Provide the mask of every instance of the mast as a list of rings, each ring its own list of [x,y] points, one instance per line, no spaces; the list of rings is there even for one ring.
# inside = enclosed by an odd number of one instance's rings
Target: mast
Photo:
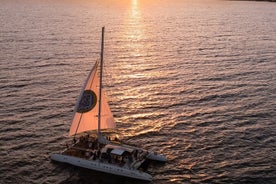
[[[104,33],[105,27],[102,27],[102,33],[101,48],[101,53],[100,68],[100,80],[99,95],[99,103],[98,118],[98,130],[97,135],[98,133],[98,138],[100,138],[101,132],[100,133],[101,126],[100,128],[101,122],[101,109],[102,93],[102,81],[103,65],[103,60],[104,44]]]

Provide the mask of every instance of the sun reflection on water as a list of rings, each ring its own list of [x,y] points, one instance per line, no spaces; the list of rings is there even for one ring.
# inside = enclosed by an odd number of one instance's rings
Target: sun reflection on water
[[[120,71],[120,75],[114,75],[114,81],[117,81],[121,86],[119,92],[113,92],[113,94],[120,103],[120,108],[124,110],[125,113],[121,116],[116,117],[117,122],[123,123],[119,126],[122,127],[121,133],[126,137],[149,133],[150,132],[159,132],[162,122],[160,119],[164,116],[160,111],[154,112],[149,111],[148,107],[160,105],[158,93],[160,85],[159,81],[163,79],[166,72],[161,73],[158,69],[160,66],[160,61],[156,59],[156,53],[153,48],[157,45],[153,42],[155,36],[150,19],[145,13],[146,9],[145,3],[138,0],[132,0],[128,6],[128,8],[124,18],[124,25],[121,34],[117,36],[121,39],[116,46],[120,54],[115,65]],[[120,81],[124,81],[123,85]]]
[[[125,26],[123,36],[124,34],[124,41],[125,57],[122,63],[122,68],[126,71],[132,71],[134,66],[137,70],[138,69],[143,66],[139,63],[143,62],[143,56],[146,52],[145,45],[145,41],[146,37],[144,29],[144,25],[142,19],[140,5],[138,0],[132,0],[131,4],[130,5],[129,11],[125,20],[126,20],[125,24],[128,26]],[[133,72],[126,77],[130,78],[139,78],[144,77],[144,73],[137,73]]]
[[[129,16],[127,20],[128,20],[128,24],[130,25],[129,29],[127,30],[127,34],[131,40],[132,41],[140,41],[143,37],[144,36],[143,25],[141,19],[141,13],[138,1],[136,0],[132,0],[131,8],[130,11]]]
[[[137,16],[139,12],[138,11],[138,4],[137,0],[132,0],[132,14],[133,16]]]

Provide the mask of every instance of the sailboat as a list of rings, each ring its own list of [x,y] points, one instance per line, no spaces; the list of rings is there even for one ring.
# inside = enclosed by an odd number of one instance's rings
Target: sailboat
[[[159,154],[155,152],[146,150],[135,146],[126,144],[116,139],[112,140],[110,137],[106,138],[102,133],[102,130],[109,129],[114,129],[116,126],[113,116],[102,88],[103,68],[104,33],[105,28],[102,26],[102,32],[101,55],[100,60],[97,61],[91,70],[84,84],[74,110],[74,114],[71,127],[69,132],[69,136],[73,136],[73,141],[67,147],[65,150],[59,153],[54,153],[50,156],[52,160],[65,163],[92,170],[130,178],[147,181],[152,181],[152,176],[145,171],[148,164],[148,160],[154,160],[164,162],[168,159],[163,154]],[[91,135],[90,131],[96,131],[97,135]]]

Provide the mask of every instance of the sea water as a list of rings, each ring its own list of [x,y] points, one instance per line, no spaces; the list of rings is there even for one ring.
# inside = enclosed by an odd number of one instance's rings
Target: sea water
[[[105,25],[104,88],[117,124],[117,133],[126,141],[147,149],[159,151],[167,156],[168,162],[164,164],[153,163],[148,171],[153,177],[153,183],[276,183],[276,177],[276,121],[276,4],[267,2],[228,1],[132,0],[77,1],[71,0],[56,1],[46,0],[30,1],[2,0],[0,4],[0,123],[0,183],[133,183],[134,181],[93,172],[67,165],[51,162],[49,154],[63,150],[67,141],[74,106],[86,77],[100,54],[101,27]]]

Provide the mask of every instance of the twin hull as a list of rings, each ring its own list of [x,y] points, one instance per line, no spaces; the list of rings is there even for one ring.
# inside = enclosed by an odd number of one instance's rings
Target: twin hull
[[[125,168],[118,166],[103,163],[97,160],[96,161],[92,160],[88,160],[76,157],[60,154],[52,154],[51,157],[51,159],[59,162],[62,162],[70,164],[76,166],[93,170],[107,173],[117,175],[131,178],[148,181],[152,181],[152,176],[144,172],[139,171],[137,170],[133,170]]]

